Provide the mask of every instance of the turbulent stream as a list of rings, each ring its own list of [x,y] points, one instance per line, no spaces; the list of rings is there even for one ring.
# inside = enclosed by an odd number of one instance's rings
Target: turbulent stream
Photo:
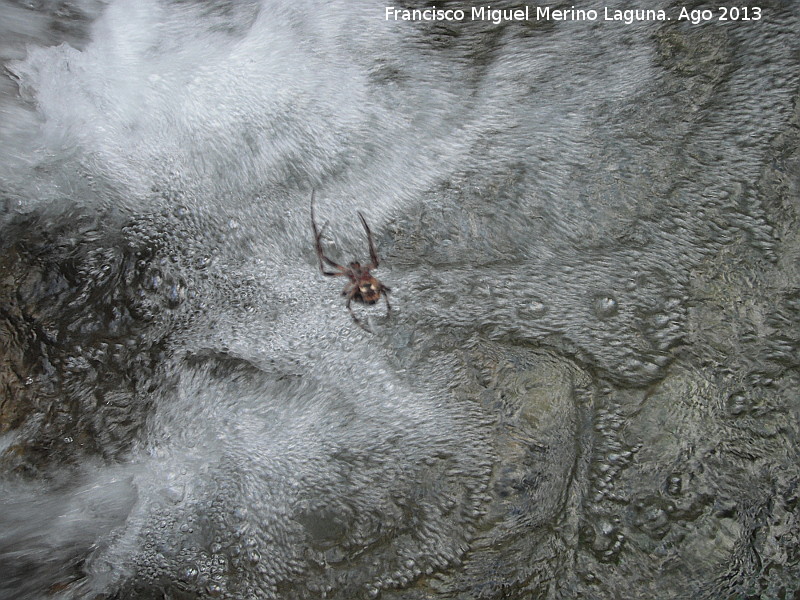
[[[1,0],[0,7],[0,405],[0,599],[350,599],[795,598],[800,594],[800,227],[800,5],[779,0],[761,2],[758,20],[721,21],[713,4],[685,3],[715,16],[701,24],[678,18],[682,3],[648,2],[671,20],[603,21],[603,9],[641,8],[589,0],[574,7],[599,11],[599,20],[389,21],[377,0],[31,0]],[[360,211],[372,230],[391,306],[352,304],[369,333],[355,324],[341,294],[346,280],[320,275],[309,216],[312,189],[325,255],[342,264],[370,259]],[[398,0],[398,10],[430,5]],[[442,9],[468,6],[441,0]]]

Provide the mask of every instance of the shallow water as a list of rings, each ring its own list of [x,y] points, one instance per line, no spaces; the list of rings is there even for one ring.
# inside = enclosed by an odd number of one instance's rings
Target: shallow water
[[[0,55],[8,71],[0,84],[0,237],[1,431],[0,598],[114,598],[789,598],[800,592],[798,497],[798,340],[800,332],[797,9],[779,1],[763,7],[763,20],[732,23],[426,23],[386,22],[376,2],[142,2],[0,3]],[[353,307],[372,333],[355,326],[340,294],[344,281],[319,275],[309,219],[312,188],[327,255],[342,263],[369,258],[359,210],[372,228],[392,304]]]

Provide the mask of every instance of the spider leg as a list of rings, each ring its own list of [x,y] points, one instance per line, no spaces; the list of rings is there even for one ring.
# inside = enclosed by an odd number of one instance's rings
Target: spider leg
[[[391,305],[389,301],[388,294],[390,290],[388,287],[384,286],[381,290],[381,292],[383,296],[386,303],[387,309],[387,318],[391,313]]]
[[[314,206],[315,190],[312,190],[311,203],[311,218],[312,228],[315,238],[315,247],[318,258],[320,271],[323,275],[330,276],[334,276],[345,275],[346,268],[336,263],[324,255],[321,244],[322,234],[325,226],[323,225],[322,229],[318,229],[315,219]],[[334,268],[339,272],[325,271],[325,263]]]
[[[316,247],[318,255],[320,259],[320,267],[323,271],[323,261],[329,265],[342,271],[346,270],[346,268],[333,261],[324,255],[321,245],[321,241],[323,232],[326,225],[323,225],[316,237]],[[343,274],[341,273],[335,273],[338,274]]]
[[[343,267],[331,261],[322,255],[319,256],[332,266],[340,270],[336,272],[326,271],[322,262],[320,259],[319,265],[320,271],[323,275],[328,276],[343,276],[347,275],[345,267]]]
[[[376,269],[379,265],[379,261],[370,229],[362,213],[359,210],[358,214],[366,232],[368,241],[370,254],[371,264],[369,267],[371,269]]]
[[[350,313],[353,320],[358,326],[369,333],[373,333],[370,328],[361,321],[356,315],[352,308],[351,303],[353,296],[352,292],[347,298],[346,307]]]

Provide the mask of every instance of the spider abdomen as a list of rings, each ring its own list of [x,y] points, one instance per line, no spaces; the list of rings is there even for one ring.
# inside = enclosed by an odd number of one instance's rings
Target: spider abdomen
[[[362,278],[358,285],[358,291],[361,301],[366,304],[375,304],[380,299],[383,287],[381,283],[371,276],[367,275]]]

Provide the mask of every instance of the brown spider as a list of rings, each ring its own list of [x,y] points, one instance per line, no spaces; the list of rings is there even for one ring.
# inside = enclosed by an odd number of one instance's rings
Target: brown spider
[[[345,276],[350,280],[341,293],[347,298],[346,306],[356,324],[367,332],[372,332],[356,315],[351,306],[351,302],[354,301],[369,305],[376,304],[383,295],[387,306],[387,317],[391,311],[388,294],[391,290],[369,272],[380,265],[369,226],[361,212],[357,213],[366,232],[368,241],[371,261],[369,265],[363,266],[358,262],[352,262],[346,267],[339,265],[324,255],[321,244],[321,240],[325,224],[321,230],[316,225],[314,213],[314,191],[312,191],[311,202],[311,220],[315,241],[315,245],[321,273],[326,276]],[[325,270],[325,263],[336,270],[330,271]]]

